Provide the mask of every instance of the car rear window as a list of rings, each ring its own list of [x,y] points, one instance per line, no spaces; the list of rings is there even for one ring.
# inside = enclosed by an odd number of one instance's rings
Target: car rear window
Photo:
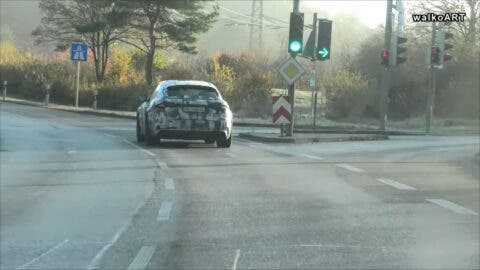
[[[197,86],[189,86],[191,85],[185,86],[180,85],[176,86],[171,86],[167,88],[167,96],[170,97],[184,98],[193,99],[217,99],[218,97],[218,92],[214,89],[209,87]]]

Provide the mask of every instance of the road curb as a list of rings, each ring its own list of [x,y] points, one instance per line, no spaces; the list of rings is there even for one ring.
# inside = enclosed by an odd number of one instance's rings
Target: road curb
[[[365,141],[384,140],[388,140],[388,135],[382,134],[373,134],[369,135],[361,134],[353,134],[350,136],[328,137],[322,137],[318,136],[301,138],[295,137],[275,137],[267,136],[259,134],[247,133],[239,133],[239,137],[242,138],[254,141],[266,143],[311,143],[332,142],[355,141]],[[343,132],[342,135],[346,135]]]
[[[478,135],[480,131],[476,130],[467,132],[468,131],[448,132],[435,132],[432,134],[428,134],[424,132],[397,130],[391,130],[383,131],[375,129],[364,128],[360,129],[353,126],[324,126],[316,128],[312,128],[304,125],[297,125],[294,130],[295,133],[326,134],[352,134],[396,136],[420,136],[431,135],[435,136],[440,135],[444,136],[445,135],[469,134]],[[136,119],[135,112],[109,111],[111,110],[96,110],[86,107],[75,108],[73,107],[70,108],[66,105],[51,104],[46,108],[43,102],[38,102],[19,99],[14,99],[7,97],[7,101],[0,100],[0,103],[6,102],[30,106],[40,107],[57,110],[76,113],[100,116],[106,116],[127,119]],[[263,123],[257,123],[239,122],[234,120],[233,125],[235,127],[254,127],[273,128],[278,127],[278,125]],[[131,115],[126,114],[131,113]]]

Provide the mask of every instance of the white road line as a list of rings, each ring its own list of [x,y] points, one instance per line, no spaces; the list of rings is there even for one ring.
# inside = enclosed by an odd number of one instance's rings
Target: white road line
[[[172,210],[173,202],[169,201],[164,201],[163,203],[162,201],[158,214],[157,221],[165,221],[169,219],[171,210]]]
[[[91,261],[87,267],[88,270],[98,269],[101,260],[103,256],[110,247],[117,242],[121,235],[126,230],[130,223],[131,222],[128,222],[118,231],[117,232],[109,242],[104,246],[102,248],[95,256]]]
[[[381,178],[377,179],[376,180],[378,181],[396,188],[396,189],[403,190],[416,190],[416,188],[412,187],[402,183],[400,183],[396,181],[390,179],[386,179]]]
[[[129,218],[131,219],[123,225],[115,234],[112,238],[95,256],[90,262],[88,266],[87,267],[88,270],[98,269],[101,260],[104,255],[109,248],[117,242],[120,237],[130,224],[133,218]],[[133,217],[139,210],[142,206],[142,204],[139,204],[130,216]]]
[[[118,136],[116,136],[111,134],[105,133],[103,133],[104,135],[110,137],[114,138]]]
[[[69,150],[67,153],[71,155],[74,154],[76,154],[78,152],[74,150]]]
[[[324,247],[324,245],[320,244],[299,244],[295,245],[292,246],[296,247]]]
[[[47,251],[43,253],[37,257],[33,259],[27,263],[23,265],[16,268],[17,269],[24,269],[29,266],[36,262],[37,261],[41,258],[56,250],[60,248],[64,245],[70,240],[66,239],[65,240],[61,242],[55,246],[51,248]]]
[[[143,148],[131,142],[126,139],[123,139],[124,142],[134,147],[147,154],[151,156],[155,156],[155,154],[150,151]]]
[[[302,154],[301,156],[311,159],[319,160],[323,160],[323,158],[316,156],[308,154]]]
[[[232,270],[236,270],[237,269],[238,261],[240,257],[240,249],[238,249],[237,248],[236,253],[232,267]]]
[[[165,184],[165,189],[169,190],[173,190],[175,189],[174,182],[173,178],[166,178],[165,181],[164,186]]]
[[[365,246],[355,245],[344,245],[326,244],[297,244],[295,245],[291,245],[294,247],[303,247],[322,248],[360,248],[364,249],[367,248],[374,249],[378,249],[378,247]]]
[[[439,199],[426,199],[426,201],[433,203],[437,205],[445,208],[458,214],[469,215],[477,215],[479,214],[469,209],[455,203],[451,202],[447,200]]]
[[[227,152],[226,151],[225,155],[231,158],[234,158],[235,156],[233,153]]]
[[[155,246],[143,246],[139,251],[134,259],[128,267],[127,270],[142,270],[146,268],[152,257],[155,252],[156,248]]]
[[[346,164],[336,164],[336,166],[350,171],[355,172],[361,173],[365,172],[365,170]]]

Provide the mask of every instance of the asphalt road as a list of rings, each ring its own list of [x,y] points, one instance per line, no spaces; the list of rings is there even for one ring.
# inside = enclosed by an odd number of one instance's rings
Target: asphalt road
[[[1,186],[1,250],[0,269],[343,269],[347,268],[362,269],[466,269],[479,268],[479,166],[474,157],[479,150],[479,137],[472,136],[430,137],[394,137],[386,141],[327,143],[299,145],[272,145],[255,143],[235,138],[231,149],[221,149],[201,143],[166,142],[153,147],[135,143],[134,121],[76,114],[40,108],[1,103]]]

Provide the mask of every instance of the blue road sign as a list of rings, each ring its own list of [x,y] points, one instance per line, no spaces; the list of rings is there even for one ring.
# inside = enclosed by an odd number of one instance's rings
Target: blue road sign
[[[72,43],[71,48],[71,60],[74,61],[87,61],[88,45],[81,43]]]

